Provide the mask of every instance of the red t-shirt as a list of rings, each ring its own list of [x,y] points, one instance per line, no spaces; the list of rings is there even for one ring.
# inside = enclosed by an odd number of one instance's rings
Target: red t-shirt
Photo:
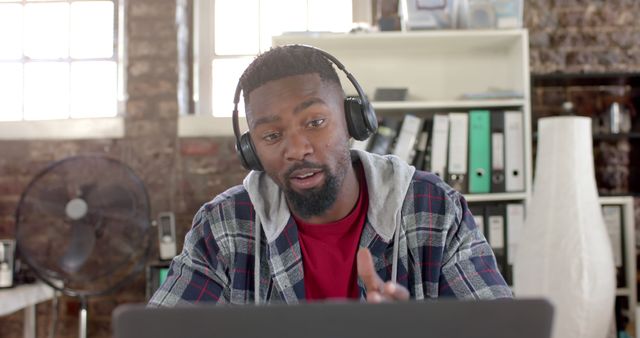
[[[368,208],[368,196],[364,172],[361,166],[357,166],[360,189],[358,200],[354,208],[347,216],[340,220],[325,224],[309,224],[295,217],[299,232],[299,240],[303,259],[305,296],[307,300],[313,300],[333,298],[349,298],[356,299],[360,297],[357,282],[357,274],[356,255]]]

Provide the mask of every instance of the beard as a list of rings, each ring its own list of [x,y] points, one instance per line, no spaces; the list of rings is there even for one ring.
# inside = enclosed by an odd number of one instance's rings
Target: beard
[[[292,189],[288,180],[284,191],[285,195],[292,209],[294,209],[300,217],[307,218],[324,214],[335,202],[337,198],[339,185],[337,176],[332,174],[327,166],[312,166],[314,167],[305,166],[297,167],[293,170],[303,168],[320,168],[324,171],[325,177],[325,181],[323,185],[319,187],[307,190],[303,192],[298,192]]]
[[[289,177],[295,170],[307,168],[318,168],[322,170],[325,176],[325,180],[322,186],[300,192],[296,191],[292,188],[288,179],[285,180],[285,186],[283,190],[291,208],[302,218],[306,218],[323,215],[326,212],[334,205],[338,197],[339,189],[343,182],[351,162],[350,154],[347,148],[346,156],[343,156],[338,163],[338,169],[334,174],[328,166],[316,164],[306,161],[289,168],[285,177]]]

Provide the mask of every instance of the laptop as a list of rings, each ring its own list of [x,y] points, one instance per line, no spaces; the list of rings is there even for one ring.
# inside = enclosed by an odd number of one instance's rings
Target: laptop
[[[146,337],[163,338],[185,337],[192,338],[208,337],[223,338],[286,338],[290,337],[321,338],[377,338],[410,337],[459,338],[469,337],[480,338],[549,338],[551,333],[553,309],[549,301],[533,299],[519,299],[515,300],[471,301],[442,300],[423,302],[414,301],[374,304],[355,302],[333,303],[311,303],[296,305],[230,306],[202,306],[175,308],[146,308],[142,305],[122,305],[113,312],[114,338],[142,338]]]

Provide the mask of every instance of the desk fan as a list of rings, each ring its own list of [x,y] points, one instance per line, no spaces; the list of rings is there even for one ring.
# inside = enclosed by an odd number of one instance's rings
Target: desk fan
[[[136,274],[143,270],[149,251],[150,212],[148,195],[142,182],[129,167],[118,161],[101,156],[73,156],[55,162],[36,175],[23,192],[16,211],[16,232],[17,250],[22,258],[45,283],[67,295],[79,298],[81,306],[80,311],[79,336],[85,338],[87,333],[87,297],[102,295],[112,292],[130,282]]]

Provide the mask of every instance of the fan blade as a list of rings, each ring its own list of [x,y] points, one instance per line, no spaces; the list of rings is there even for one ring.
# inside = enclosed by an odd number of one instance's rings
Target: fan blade
[[[91,209],[98,210],[102,212],[114,212],[125,215],[134,213],[136,206],[135,199],[132,192],[127,188],[116,185],[109,185],[91,191],[87,196],[87,201]]]
[[[73,222],[71,230],[71,239],[66,251],[59,261],[60,268],[69,273],[74,273],[80,270],[91,254],[95,245],[96,240],[94,227],[84,222]]]
[[[67,189],[64,187],[58,186],[60,187],[54,187],[43,189],[43,191],[37,195],[39,198],[34,199],[32,203],[42,212],[49,215],[57,217],[65,217],[65,208],[66,204],[69,200],[69,195]]]

